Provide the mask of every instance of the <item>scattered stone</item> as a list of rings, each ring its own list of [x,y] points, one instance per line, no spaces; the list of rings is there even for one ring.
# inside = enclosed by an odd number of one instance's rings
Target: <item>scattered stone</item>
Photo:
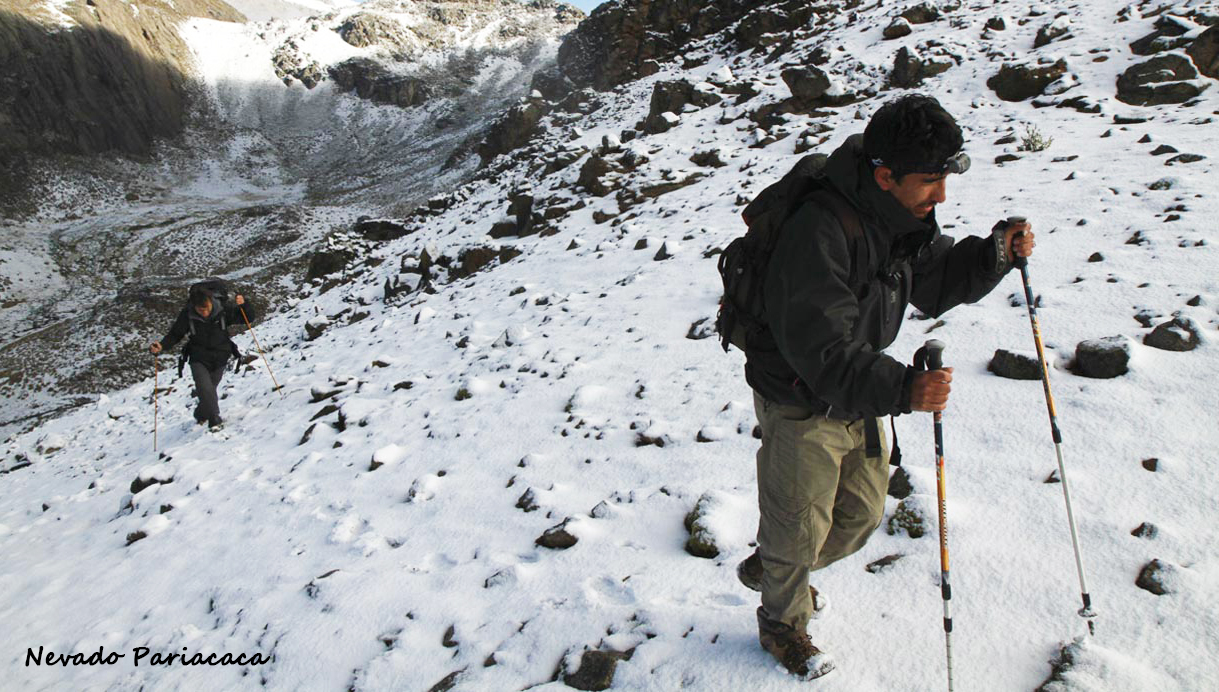
[[[1176,591],[1176,583],[1179,578],[1179,572],[1176,566],[1158,559],[1154,559],[1143,567],[1135,583],[1138,587],[1157,595],[1167,595]]]
[[[1136,106],[1148,106],[1183,103],[1199,96],[1208,85],[1192,81],[1198,79],[1198,72],[1188,57],[1178,54],[1166,54],[1130,67],[1117,79],[1117,98],[1121,101]]]
[[[561,523],[547,530],[535,541],[536,545],[547,548],[558,550],[567,549],[577,544],[579,538],[568,532],[567,527],[571,520],[570,518],[565,520]]]
[[[518,500],[515,506],[527,513],[538,510],[539,506],[534,488],[529,488],[521,496]]]
[[[1009,162],[1017,161],[1021,159],[1021,157],[1017,155],[1013,154],[1003,154],[995,157],[995,164],[1003,164]]]
[[[729,165],[723,160],[721,150],[714,149],[709,151],[696,153],[690,157],[690,161],[697,165],[705,167],[719,168]]]
[[[1017,380],[1041,380],[1043,375],[1040,360],[1032,354],[1010,351],[1003,349],[997,349],[988,366],[989,371],[1001,377]]]
[[[127,534],[126,539],[126,545],[129,546],[134,543],[147,537],[149,535],[143,531],[136,531]]]
[[[721,551],[716,542],[716,538],[709,525],[708,515],[718,506],[718,499],[711,493],[704,493],[684,519],[684,526],[689,533],[689,537],[685,545],[686,552],[695,557],[710,559],[717,558]]]
[[[664,242],[661,246],[653,258],[654,261],[661,261],[671,259],[674,257],[669,248],[668,242]]]
[[[620,660],[629,660],[631,652],[624,652],[590,650],[583,652],[578,669],[573,673],[564,674],[563,683],[574,689],[596,692],[606,690],[611,687],[616,666]]]
[[[1048,86],[1067,73],[1067,64],[1064,59],[1050,64],[1026,65],[1004,64],[998,73],[987,80],[987,86],[993,90],[1000,99],[1007,101],[1021,101],[1044,94]]]
[[[1095,252],[1088,257],[1088,262],[1093,263],[1103,262],[1105,259],[1103,255],[1099,252]]]
[[[330,326],[331,322],[325,315],[319,315],[305,322],[304,328],[306,335],[306,340],[311,341],[318,339],[325,332],[326,328]]]
[[[989,19],[986,23],[985,28],[994,31],[1002,31],[1006,30],[1006,21],[1004,17],[1000,16],[996,16]]]
[[[1057,39],[1067,35],[1070,31],[1070,22],[1064,17],[1056,20],[1047,25],[1043,26],[1038,32],[1035,38],[1034,45],[1034,49],[1040,48],[1052,42]]]
[[[1167,178],[1158,180],[1149,185],[1149,189],[1159,191],[1172,189],[1174,185],[1174,180]]]
[[[1081,637],[1063,647],[1051,662],[1051,675],[1033,692],[1057,692],[1063,689],[1069,689],[1071,685],[1065,677],[1078,663],[1083,651],[1087,645],[1087,640]]]
[[[1172,320],[1159,325],[1150,333],[1144,337],[1143,344],[1162,350],[1182,352],[1195,350],[1200,342],[1199,330],[1196,325],[1191,319],[1184,317],[1176,317]]]
[[[138,494],[144,490],[158,484],[168,484],[173,482],[174,478],[171,474],[165,477],[151,476],[147,478],[138,477],[131,482],[129,489],[132,495]]]
[[[913,32],[910,23],[906,19],[899,17],[883,30],[883,38],[887,40],[892,40],[901,38],[909,35]]]
[[[910,88],[918,86],[926,79],[944,72],[951,68],[953,63],[945,61],[924,60],[904,46],[897,53],[889,80],[891,85],[898,88]]]
[[[1154,156],[1158,156],[1170,153],[1176,153],[1179,151],[1170,145],[1160,145],[1150,153]]]
[[[1158,470],[1159,458],[1149,458],[1143,460],[1141,464],[1144,469],[1151,472],[1155,472]]]
[[[693,322],[685,338],[693,340],[700,340],[716,336],[715,322],[709,317],[705,317]]]
[[[1131,532],[1132,536],[1140,538],[1153,539],[1157,537],[1159,533],[1158,527],[1148,522],[1143,522]]]
[[[940,13],[939,8],[927,2],[923,2],[908,9],[902,12],[900,16],[911,24],[924,24],[934,22],[940,18]]]
[[[1111,379],[1127,373],[1130,354],[1130,348],[1127,340],[1119,335],[1100,339],[1083,341],[1077,345],[1074,364],[1075,371],[1082,376],[1101,379]]]
[[[1186,305],[1192,307],[1199,307],[1202,303],[1202,298],[1200,295],[1196,295],[1185,303]]]
[[[1142,56],[1152,55],[1168,50],[1174,50],[1191,42],[1188,38],[1182,38],[1182,35],[1187,33],[1190,28],[1177,20],[1170,14],[1165,13],[1160,16],[1155,23],[1155,31],[1129,44],[1132,53]]]
[[[1043,482],[1045,484],[1056,484],[1061,483],[1061,478],[1059,477],[1057,469],[1055,469],[1049,474]]]
[[[456,687],[461,678],[462,674],[466,672],[466,667],[449,674],[430,688],[427,692],[448,692]]]
[[[866,565],[865,570],[870,573],[877,574],[891,568],[897,562],[905,556],[904,554],[892,554],[879,559]]]
[[[1174,165],[1180,163],[1188,164],[1204,160],[1207,157],[1200,155],[1186,153],[1173,157],[1167,161],[1165,165]]]
[[[365,219],[357,222],[353,227],[353,231],[367,240],[381,242],[386,242],[398,239],[411,234],[415,229],[394,221],[383,219]]]

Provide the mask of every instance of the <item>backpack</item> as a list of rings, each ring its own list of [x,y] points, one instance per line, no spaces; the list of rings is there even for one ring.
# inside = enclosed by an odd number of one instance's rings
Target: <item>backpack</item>
[[[218,278],[212,278],[192,284],[188,290],[188,295],[198,289],[209,291],[213,300],[213,309],[219,310],[219,319],[221,330],[228,334],[225,308],[229,303],[229,290],[226,282]],[[190,344],[189,339],[182,349],[178,365],[178,373],[180,377],[190,354]],[[229,337],[230,352],[235,362],[234,372],[239,372],[241,354],[235,342]],[[196,330],[194,320],[188,320],[189,331],[191,337],[195,336]]]
[[[777,244],[783,224],[807,201],[812,200],[831,211],[839,220],[855,258],[852,264],[850,282],[853,292],[858,294],[866,275],[868,251],[858,211],[839,193],[830,186],[821,174],[828,160],[826,154],[811,154],[803,158],[778,181],[764,189],[741,213],[748,229],[745,234],[733,240],[723,251],[718,261],[718,268],[724,288],[716,320],[716,329],[726,352],[731,344],[744,352],[747,346],[774,349],[773,342],[766,346],[769,336],[763,297],[769,259]]]

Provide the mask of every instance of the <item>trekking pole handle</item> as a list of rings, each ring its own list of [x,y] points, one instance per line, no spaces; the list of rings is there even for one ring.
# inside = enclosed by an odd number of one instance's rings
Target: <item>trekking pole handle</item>
[[[943,369],[942,354],[946,346],[944,342],[936,339],[932,339],[925,342],[924,347],[926,349],[928,370],[939,370]]]
[[[1013,248],[1012,255],[1013,253],[1012,264],[1018,269],[1024,269],[1027,265],[1027,258],[1015,254]],[[1027,218],[1022,215],[1012,215],[1007,218],[1005,222],[1008,226],[1019,224],[1027,223]],[[1017,234],[1013,237],[1013,241],[1018,237],[1022,236],[1023,232]]]

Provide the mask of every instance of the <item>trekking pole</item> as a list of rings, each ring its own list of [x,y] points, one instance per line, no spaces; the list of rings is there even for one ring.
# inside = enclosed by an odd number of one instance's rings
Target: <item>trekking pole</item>
[[[274,389],[280,393],[282,398],[284,395],[274,376],[267,359],[265,355],[261,350],[258,340],[250,322],[242,307],[238,305],[239,310],[252,336],[261,359],[262,359],[274,384]]]
[[[936,411],[934,415],[934,433],[937,462],[936,466],[941,568],[941,589],[944,611],[943,624],[945,636],[948,682],[948,691],[953,691],[952,647],[951,643],[952,623],[950,604],[951,600],[951,591],[949,577],[949,561],[947,539],[946,510],[946,489],[944,473],[945,462],[943,440],[942,412]],[[943,369],[942,354],[946,344],[933,338],[925,343],[927,368],[930,371]]]
[[[158,447],[157,440],[157,418],[158,420],[157,392],[159,385],[159,366],[156,354],[154,354],[154,390],[153,394],[154,404],[154,452],[156,452]]]
[[[1095,635],[1094,619],[1097,614],[1093,611],[1078,539],[1076,523],[1074,518],[1070,492],[1062,450],[1062,437],[1058,424],[1049,381],[1048,368],[1038,322],[1034,297],[1029,280],[1027,257],[1015,256],[1014,265],[1020,269],[1031,326],[1042,373],[1042,381],[1051,427],[1052,437],[1055,444],[1059,475],[1064,496],[1071,537],[1080,585],[1083,606],[1078,612],[1079,617],[1086,618],[1089,634]],[[1008,225],[1026,222],[1023,216],[1012,216],[1007,219]]]

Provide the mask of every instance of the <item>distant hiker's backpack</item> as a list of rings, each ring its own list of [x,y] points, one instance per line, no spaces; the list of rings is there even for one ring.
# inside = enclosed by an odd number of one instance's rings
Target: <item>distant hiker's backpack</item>
[[[219,310],[219,320],[221,329],[228,335],[226,309],[229,304],[229,289],[226,283],[222,279],[212,278],[191,285],[188,290],[188,295],[200,289],[208,291],[214,300],[213,309]],[[189,358],[191,346],[189,340],[182,349],[178,365],[178,373],[180,377],[184,367]],[[234,372],[239,371],[241,354],[235,343],[229,338],[230,352],[235,362]],[[194,337],[196,333],[195,320],[188,320],[190,336]]]
[[[849,202],[824,181],[820,174],[829,157],[823,154],[812,154],[803,158],[780,180],[764,189],[741,213],[748,227],[744,235],[733,240],[722,253],[717,265],[724,288],[716,323],[716,328],[725,351],[732,345],[744,351],[747,345],[754,347],[769,341],[763,294],[769,260],[777,244],[783,224],[807,201],[814,201],[831,211],[839,220],[855,257],[851,271],[851,287],[858,294],[859,281],[867,265],[867,247],[858,213]]]

